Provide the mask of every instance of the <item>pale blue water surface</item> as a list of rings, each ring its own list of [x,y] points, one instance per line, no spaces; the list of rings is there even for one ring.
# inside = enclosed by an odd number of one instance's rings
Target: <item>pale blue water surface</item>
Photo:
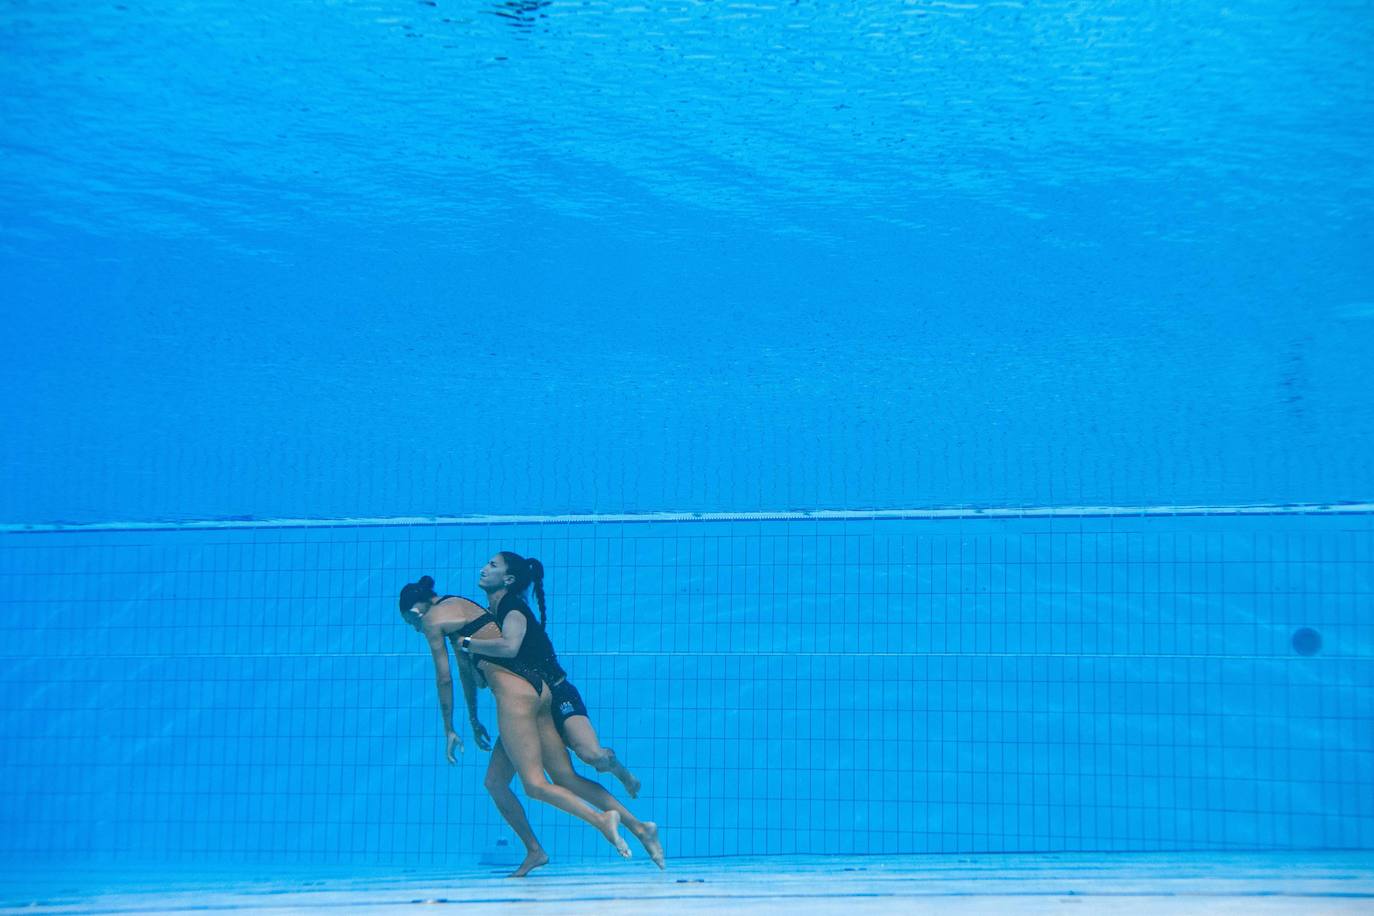
[[[863,508],[958,504],[1315,502],[1369,497],[1374,286],[1371,280],[1372,12],[1368,3],[1055,3],[393,2],[6,4],[0,13],[1,263],[9,328],[0,343],[7,448],[0,516],[19,521],[693,509]],[[499,441],[482,430],[494,411],[514,425]],[[408,447],[423,433],[442,447]]]

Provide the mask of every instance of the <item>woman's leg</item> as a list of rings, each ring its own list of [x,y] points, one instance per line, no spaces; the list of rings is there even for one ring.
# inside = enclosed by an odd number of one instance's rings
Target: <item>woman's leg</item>
[[[520,778],[527,797],[550,804],[596,827],[622,856],[629,857],[630,850],[618,833],[620,817],[617,811],[594,812],[583,804],[567,789],[548,782],[543,771],[540,720],[552,721],[549,711],[549,696],[547,687],[537,696],[530,684],[516,675],[501,671],[491,671],[488,675],[496,699],[501,740]]]
[[[485,786],[503,818],[511,827],[526,848],[526,858],[510,877],[523,877],[536,868],[548,863],[549,857],[539,842],[529,823],[525,812],[518,798],[510,787],[510,783],[515,774],[515,768],[499,738],[493,750],[485,778]]]
[[[620,815],[623,825],[641,842],[652,861],[661,868],[666,868],[656,823],[639,820],[600,784],[581,776],[573,769],[567,747],[550,717],[547,721],[540,719],[540,735],[544,768],[554,783],[568,789],[587,802],[603,810],[614,810]]]
[[[602,746],[588,716],[575,714],[564,721],[563,734],[567,741],[567,745],[582,761],[600,772],[609,772],[623,784],[632,799],[636,798],[642,783],[616,758],[614,750]]]

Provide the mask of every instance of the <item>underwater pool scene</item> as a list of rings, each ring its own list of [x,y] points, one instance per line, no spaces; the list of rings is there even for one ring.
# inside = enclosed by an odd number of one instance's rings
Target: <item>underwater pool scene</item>
[[[0,655],[0,913],[408,911],[419,905],[524,912],[1369,912],[1374,906],[1374,40],[1374,3],[987,2],[304,0],[59,3],[0,2]],[[498,550],[543,563],[517,643],[546,631],[602,745],[642,783],[635,795],[558,718],[511,784],[549,861],[518,882],[504,877],[525,859],[455,681],[453,717],[465,747],[448,762],[441,686],[472,659],[452,630],[447,666],[421,633],[464,602],[397,608],[402,587],[431,575],[435,592],[507,609],[478,576]],[[598,827],[542,798],[566,744],[573,770],[612,794],[633,856],[625,862]],[[501,671],[476,698],[479,721],[521,761],[523,682]],[[635,824],[656,823],[668,867],[655,868]]]

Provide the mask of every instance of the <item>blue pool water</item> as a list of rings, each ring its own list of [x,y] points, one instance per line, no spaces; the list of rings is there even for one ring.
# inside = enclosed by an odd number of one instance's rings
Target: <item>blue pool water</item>
[[[398,588],[429,572],[442,590],[474,595],[476,569],[497,548],[540,556],[549,568],[550,630],[604,737],[646,782],[633,810],[662,824],[670,857],[1363,850],[1374,847],[1374,402],[1368,395],[1374,337],[1372,32],[1369,3],[669,2],[124,2],[81,6],[11,3],[0,8],[0,391],[0,655],[0,861],[70,863],[472,866],[510,836],[485,795],[481,750],[446,765],[427,652],[393,610]],[[587,827],[535,803],[531,821],[558,860],[610,858]]]
[[[0,14],[1,262],[8,322],[0,346],[7,437],[0,517],[17,521],[691,510],[710,511],[975,505],[1310,502],[1368,498],[1374,438],[1368,380],[1374,337],[1369,148],[1374,147],[1370,17],[1366,2],[1204,4],[859,2],[569,2],[517,5],[456,1],[10,4]],[[514,424],[506,437],[483,431],[497,409]]]

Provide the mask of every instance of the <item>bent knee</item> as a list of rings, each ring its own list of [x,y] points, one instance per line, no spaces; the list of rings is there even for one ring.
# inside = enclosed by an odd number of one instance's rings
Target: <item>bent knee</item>
[[[593,765],[605,756],[605,749],[594,745],[574,744],[570,748],[577,757],[584,763],[589,765]]]
[[[614,752],[608,748],[600,747],[586,748],[580,747],[574,749],[580,760],[600,772],[604,772],[612,767],[615,760]]]

